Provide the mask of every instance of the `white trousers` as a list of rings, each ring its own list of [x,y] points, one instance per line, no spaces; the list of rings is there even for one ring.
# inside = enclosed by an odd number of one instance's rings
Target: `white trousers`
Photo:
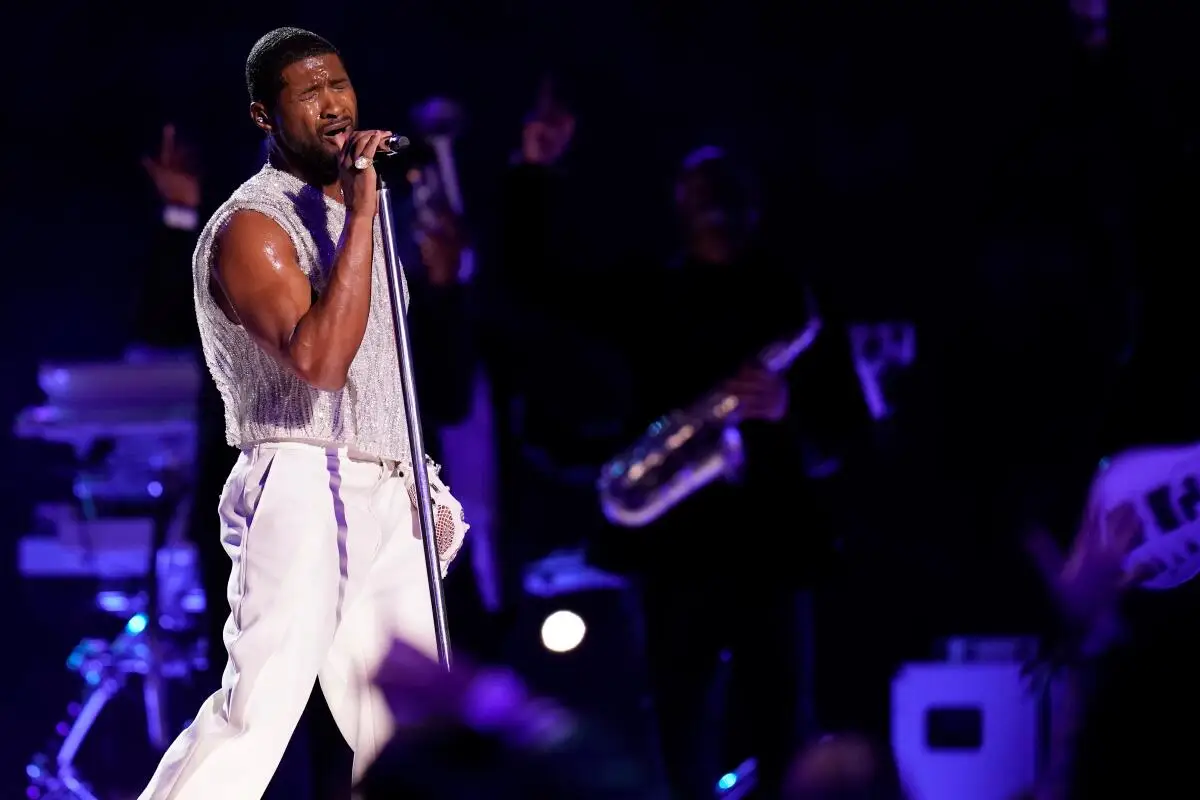
[[[243,453],[228,480],[220,500],[221,542],[234,563],[227,590],[231,613],[223,632],[229,658],[220,690],[211,696],[166,753],[140,800],[256,800],[262,796],[279,763],[317,678],[340,730],[354,751],[354,772],[356,781],[391,736],[392,717],[370,680],[394,636],[404,639],[434,659],[436,652],[430,597],[419,526],[404,481],[393,465],[349,454],[346,449],[287,442],[256,446]]]

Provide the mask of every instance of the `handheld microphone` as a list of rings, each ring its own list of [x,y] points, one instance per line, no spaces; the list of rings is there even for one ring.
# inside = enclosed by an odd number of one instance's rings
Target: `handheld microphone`
[[[411,143],[407,136],[399,135],[393,135],[385,139],[381,144],[381,149],[375,154],[375,160],[392,157],[398,154],[410,146]]]

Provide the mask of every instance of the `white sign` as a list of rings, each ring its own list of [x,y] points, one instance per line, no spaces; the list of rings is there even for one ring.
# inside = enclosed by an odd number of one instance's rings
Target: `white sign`
[[[1144,538],[1136,543],[1123,564],[1128,575],[1136,569],[1149,567],[1151,576],[1139,585],[1158,590],[1175,588],[1200,573],[1200,444],[1139,449],[1126,452],[1105,463],[1093,483],[1090,502],[1103,526],[1109,513],[1124,503],[1133,504],[1144,524]],[[1111,532],[1102,529],[1101,535],[1107,539]]]
[[[911,365],[916,358],[916,332],[912,322],[853,323],[848,327],[854,363],[869,411],[877,422],[891,415],[892,410],[884,389],[887,376]]]

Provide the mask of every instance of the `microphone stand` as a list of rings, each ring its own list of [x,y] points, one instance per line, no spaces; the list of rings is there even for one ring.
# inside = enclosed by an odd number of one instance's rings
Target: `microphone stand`
[[[452,662],[445,602],[423,435],[415,385],[411,343],[405,308],[402,275],[396,240],[394,211],[389,188],[380,176],[377,182],[382,235],[403,395],[410,454],[414,470],[418,517],[420,524],[433,617],[438,659],[444,669],[449,670]]]

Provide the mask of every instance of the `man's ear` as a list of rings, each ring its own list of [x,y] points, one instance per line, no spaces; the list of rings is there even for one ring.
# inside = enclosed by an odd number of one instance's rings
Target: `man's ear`
[[[250,114],[252,122],[260,129],[269,135],[274,132],[274,126],[271,117],[263,103],[256,101],[250,105]]]

